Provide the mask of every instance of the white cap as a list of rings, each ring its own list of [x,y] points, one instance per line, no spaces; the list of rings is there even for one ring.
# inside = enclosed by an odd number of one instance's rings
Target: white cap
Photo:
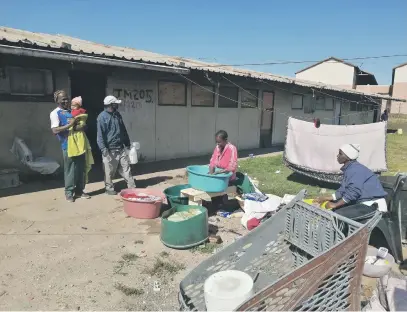
[[[359,156],[360,150],[360,145],[358,144],[345,144],[340,147],[340,149],[348,158],[352,160],[356,160]]]
[[[105,97],[104,101],[104,105],[116,104],[120,104],[122,101],[117,99],[115,96],[109,95]]]

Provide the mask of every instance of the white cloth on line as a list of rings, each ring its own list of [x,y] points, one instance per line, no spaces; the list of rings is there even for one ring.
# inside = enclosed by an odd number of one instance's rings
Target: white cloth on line
[[[314,127],[314,123],[300,120],[290,117],[288,120],[285,150],[285,160],[294,165],[310,171],[326,173],[341,173],[340,169],[341,165],[337,162],[337,155],[339,150],[342,145],[352,143],[356,143],[360,145],[360,152],[358,161],[373,171],[378,172],[387,170],[386,155],[386,123],[381,122],[359,125],[343,126],[345,125],[329,125],[323,124],[318,128]]]

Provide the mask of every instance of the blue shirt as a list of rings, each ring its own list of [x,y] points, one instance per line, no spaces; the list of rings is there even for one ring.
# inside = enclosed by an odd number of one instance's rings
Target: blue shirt
[[[365,166],[356,161],[351,161],[342,167],[343,175],[343,179],[340,187],[335,193],[336,200],[343,199],[347,204],[359,203],[386,197],[387,194],[384,190],[377,175]]]
[[[108,150],[118,150],[123,149],[124,146],[130,147],[130,140],[121,115],[118,111],[113,112],[109,112],[105,110],[100,113],[97,119],[97,143],[101,151]]]
[[[59,120],[59,126],[64,126],[68,124],[68,119],[73,117],[69,111],[60,109],[57,113]],[[69,130],[66,130],[56,134],[61,144],[62,150],[67,150],[67,139],[69,134]]]

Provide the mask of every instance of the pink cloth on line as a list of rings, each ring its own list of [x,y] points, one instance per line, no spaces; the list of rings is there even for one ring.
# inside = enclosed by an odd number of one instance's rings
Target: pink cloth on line
[[[237,149],[233,144],[227,143],[222,152],[218,146],[215,147],[213,154],[210,161],[210,168],[218,168],[226,170],[233,173],[230,179],[232,181],[236,179],[237,163],[238,156]]]

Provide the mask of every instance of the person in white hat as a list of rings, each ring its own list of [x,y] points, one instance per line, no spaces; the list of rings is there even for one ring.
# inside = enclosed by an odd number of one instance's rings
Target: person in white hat
[[[128,188],[135,188],[136,186],[131,171],[130,161],[126,149],[130,149],[130,140],[121,115],[117,110],[122,101],[111,95],[107,95],[104,100],[104,111],[100,113],[97,119],[97,143],[102,153],[103,164],[105,175],[105,182],[106,194],[111,195],[116,195],[117,193],[114,189],[113,179],[117,170],[126,182]]]
[[[360,151],[360,144],[346,144],[340,147],[337,157],[338,163],[342,165],[343,178],[340,187],[334,194],[317,198],[314,202],[321,203],[325,201],[329,201],[325,207],[329,209],[336,209],[348,205],[360,203],[370,206],[374,203],[377,203],[379,211],[387,211],[387,205],[385,199],[387,194],[384,190],[377,175],[368,168],[357,161]]]

